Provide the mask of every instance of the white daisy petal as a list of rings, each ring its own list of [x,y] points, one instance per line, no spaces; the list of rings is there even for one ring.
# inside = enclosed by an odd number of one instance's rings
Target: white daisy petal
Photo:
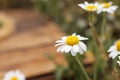
[[[76,33],[73,33],[72,36],[76,36]]]
[[[57,52],[62,52],[64,49],[65,45],[61,45],[63,46],[58,47]]]
[[[78,6],[84,9],[87,7],[83,4],[78,4]]]
[[[78,40],[88,40],[88,38],[83,37],[79,35],[76,36],[80,39]]]
[[[118,56],[118,52],[116,50],[113,56],[113,59],[117,57]]]
[[[79,52],[79,45],[74,45],[73,48],[74,52],[77,52],[75,53]]]
[[[73,49],[72,47],[71,52],[72,56],[76,56],[76,53]]]
[[[96,2],[93,4],[97,6],[98,4],[98,2]]]
[[[79,51],[79,53],[81,54],[85,53],[84,52],[80,46]]]
[[[120,56],[118,56],[119,61],[120,60]]]
[[[67,37],[65,36],[61,38],[63,41],[66,41]]]
[[[110,59],[114,54],[114,52],[111,52],[109,55]]]
[[[118,61],[117,62],[119,65],[120,67],[120,56],[118,56]]]
[[[60,46],[57,50],[57,52],[63,52],[67,53],[71,50],[72,46],[67,45],[64,45]]]
[[[111,6],[112,9],[115,10],[119,7],[117,6]]]
[[[119,65],[120,67],[120,61],[117,61],[117,62]]]
[[[62,40],[58,40],[54,43],[63,43],[66,42]]]
[[[81,48],[82,49],[86,52],[87,51],[87,47],[86,46],[83,42],[80,42],[79,44]]]
[[[84,3],[87,7],[89,4],[88,2],[84,2]]]
[[[55,47],[58,46],[66,44],[64,43],[59,43],[55,45]]]
[[[73,46],[66,45],[65,50],[66,53],[70,52],[70,51],[72,47]]]
[[[115,51],[114,51],[110,53],[109,56],[110,57],[113,59],[119,54]]]
[[[97,14],[100,14],[102,11],[102,9],[99,9],[97,12]]]
[[[112,5],[114,3],[110,2],[108,3]]]
[[[112,45],[108,51],[109,52],[113,51],[114,49],[115,51],[115,45],[113,45],[113,47]]]

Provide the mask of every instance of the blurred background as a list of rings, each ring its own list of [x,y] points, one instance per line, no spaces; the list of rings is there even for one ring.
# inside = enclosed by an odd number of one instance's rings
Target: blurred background
[[[56,48],[54,48],[54,42],[62,36],[64,35],[71,34],[75,32],[78,34],[83,35],[89,38],[89,42],[86,43],[90,46],[88,46],[90,50],[94,50],[95,47],[93,41],[94,43],[92,36],[91,38],[91,34],[88,23],[88,14],[83,10],[76,5],[85,1],[83,0],[0,0],[0,46],[0,75],[0,79],[2,79],[5,73],[10,70],[14,70],[18,69],[22,71],[27,77],[27,79],[32,80],[52,80],[54,79],[53,72],[55,68],[54,62],[49,59],[49,58],[54,57],[55,62],[59,64],[66,65],[66,60],[65,60],[63,55],[61,54],[57,54],[56,52]],[[105,34],[101,36],[101,40],[102,40],[107,51],[108,48],[112,43],[114,41],[120,37],[119,32],[120,34],[120,9],[119,9],[114,13],[116,14],[110,14],[106,16],[106,21]],[[102,33],[100,31],[101,21],[104,15],[100,14],[95,18],[95,26],[99,35],[100,34]],[[120,6],[120,0],[110,0],[116,5]],[[88,63],[94,62],[94,61],[93,57],[91,60],[91,58],[87,60],[86,59],[85,64],[90,64]],[[95,0],[87,0],[91,2]],[[104,1],[110,1],[108,0],[102,0]]]

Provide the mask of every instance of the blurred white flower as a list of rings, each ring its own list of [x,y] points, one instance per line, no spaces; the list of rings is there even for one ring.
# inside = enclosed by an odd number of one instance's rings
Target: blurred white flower
[[[102,8],[97,11],[98,14],[102,12],[107,12],[111,14],[113,14],[116,10],[118,7],[119,6],[113,5],[112,6],[112,2],[105,2],[107,3],[103,3],[101,4]]]
[[[76,23],[79,28],[83,28],[87,27],[87,21],[85,19],[81,18],[79,18]]]
[[[88,28],[89,29],[85,29],[85,33],[87,36],[91,36],[92,34],[91,30]]]
[[[115,19],[115,14],[108,14],[107,17],[109,21],[114,21]]]
[[[108,51],[110,53],[109,56],[110,57],[113,59],[117,56],[118,56],[119,53],[120,55],[120,40],[116,41],[114,45],[112,45]]]
[[[15,71],[10,71],[6,73],[3,79],[4,80],[26,80],[25,77],[26,76],[19,71],[17,70]]]
[[[117,62],[119,65],[120,67],[120,56],[118,56],[118,60],[119,59]]]
[[[57,52],[63,52],[68,53],[69,52],[74,56],[76,56],[76,53],[80,52],[78,53],[82,54],[87,51],[87,47],[86,46],[82,41],[83,40],[88,40],[88,38],[83,37],[79,35],[76,35],[76,33],[74,33],[70,36],[65,36],[61,38],[61,39],[56,41],[56,45],[54,46],[59,46],[57,50]]]
[[[93,11],[97,11],[101,8],[103,7],[98,3],[97,2],[93,3],[84,2],[84,3],[79,4],[77,5],[85,10],[93,12]]]

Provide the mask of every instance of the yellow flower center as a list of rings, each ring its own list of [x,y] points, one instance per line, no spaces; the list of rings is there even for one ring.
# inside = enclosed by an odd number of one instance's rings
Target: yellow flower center
[[[10,79],[11,80],[20,80],[15,76]]]
[[[104,7],[104,8],[108,8],[112,5],[109,3],[103,3]]]
[[[120,41],[119,39],[116,43],[116,47],[119,52],[120,50]]]
[[[96,11],[97,9],[97,7],[93,5],[89,5],[91,6],[87,6],[87,10],[92,11]]]
[[[74,45],[79,43],[79,40],[77,36],[68,36],[66,40],[66,44],[73,46]]]

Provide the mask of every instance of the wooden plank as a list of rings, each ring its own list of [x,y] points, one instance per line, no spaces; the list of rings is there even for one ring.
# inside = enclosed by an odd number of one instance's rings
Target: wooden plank
[[[55,80],[55,78],[54,73],[49,73],[51,74],[41,75],[43,76],[38,76],[26,79],[29,80]]]
[[[9,50],[20,48],[26,48],[36,46],[41,45],[41,46],[46,44],[46,45],[50,43],[54,43],[55,39],[56,40],[61,36],[62,36],[63,33],[58,30],[53,23],[48,23],[45,25],[41,25],[44,27],[38,27],[34,29],[31,29],[31,30],[18,33],[10,37],[10,38],[0,42],[0,52],[4,51]],[[26,44],[23,44],[24,43]]]
[[[61,37],[64,33],[57,27],[56,27],[57,25],[51,22],[45,22],[43,21],[44,24],[39,24],[39,20],[43,19],[44,18],[38,19],[39,16],[37,12],[37,15],[36,12],[32,11],[31,10],[31,14],[30,11],[20,10],[21,11],[17,11],[17,14],[15,11],[11,12],[7,12],[5,13],[10,15],[16,22],[16,32],[14,32],[14,34],[8,38],[0,42],[0,63],[0,79],[2,79],[5,73],[10,70],[16,70],[18,69],[22,71],[27,77],[27,78],[36,76],[41,75],[48,73],[53,72],[55,68],[55,66],[51,60],[50,60],[46,57],[46,53],[49,53],[55,56],[55,59],[57,63],[64,65],[66,64],[65,60],[62,54],[56,53],[56,49],[54,46],[54,42]],[[36,21],[37,21],[37,23],[33,23]],[[29,24],[31,25],[28,25]]]
[[[48,58],[47,60],[46,53],[50,53],[56,56],[57,63],[58,62],[62,64],[64,64],[64,59],[62,55],[60,54],[54,54],[57,52],[55,52],[56,50],[51,46],[49,47],[46,48],[46,47],[35,48],[31,50],[28,49],[24,50],[18,50],[13,52],[9,52],[5,54],[1,54],[0,59],[2,62],[0,64],[0,69],[1,73],[0,71],[1,78],[5,72],[11,70],[18,69],[22,71],[27,77],[33,77],[31,76],[41,75],[52,72],[53,71],[55,67],[53,63]]]

